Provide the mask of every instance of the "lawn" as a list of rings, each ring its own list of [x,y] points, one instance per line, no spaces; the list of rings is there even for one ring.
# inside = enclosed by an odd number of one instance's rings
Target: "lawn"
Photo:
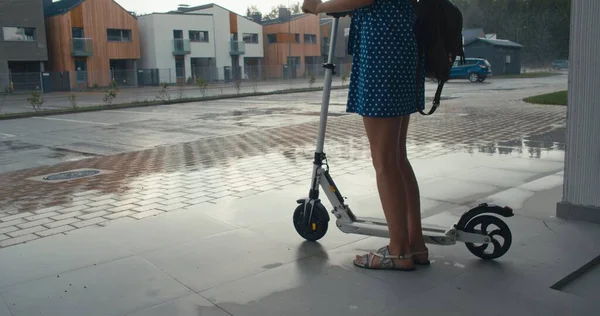
[[[563,90],[565,91],[560,91],[552,93],[546,94],[525,98],[524,101],[528,103],[541,104],[558,105],[562,105],[567,106],[568,96],[567,90]]]

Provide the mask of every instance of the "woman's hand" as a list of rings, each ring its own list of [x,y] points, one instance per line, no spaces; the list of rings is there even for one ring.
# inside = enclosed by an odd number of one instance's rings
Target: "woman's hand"
[[[304,0],[302,7],[302,11],[305,13],[319,14],[319,7],[322,3],[322,1],[320,0]]]

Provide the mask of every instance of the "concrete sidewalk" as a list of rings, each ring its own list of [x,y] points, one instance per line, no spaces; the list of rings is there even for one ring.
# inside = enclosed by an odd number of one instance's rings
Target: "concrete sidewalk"
[[[308,183],[292,184],[246,197],[208,202],[138,221],[126,217],[112,222],[105,227],[89,227],[63,235],[57,235],[0,250],[0,315],[87,315],[314,315],[571,315],[596,315],[600,304],[590,292],[566,287],[562,291],[549,288],[600,254],[600,226],[554,219],[555,203],[561,199],[562,176],[562,157],[558,155],[542,155],[539,159],[529,158],[529,153],[491,154],[472,152],[455,152],[415,162],[422,193],[424,222],[450,226],[471,206],[486,201],[514,207],[517,215],[506,220],[513,234],[512,247],[506,255],[496,261],[485,262],[475,257],[461,244],[450,247],[430,247],[432,265],[414,272],[370,271],[354,267],[351,262],[355,255],[375,250],[387,242],[379,238],[342,234],[331,222],[328,234],[318,243],[306,243],[295,233],[291,220],[296,199],[306,195]],[[381,214],[372,168],[364,165],[342,176],[332,175],[358,216],[376,216]],[[595,294],[600,288],[596,283]]]

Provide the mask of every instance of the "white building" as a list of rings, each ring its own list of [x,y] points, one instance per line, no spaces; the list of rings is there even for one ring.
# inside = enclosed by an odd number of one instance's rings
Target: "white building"
[[[254,76],[261,77],[260,66],[264,56],[263,37],[263,29],[262,25],[246,17],[242,16],[213,3],[205,5],[192,7],[180,6],[177,12],[181,12],[185,14],[196,13],[208,13],[214,16],[216,35],[215,33],[216,42],[217,66],[221,75],[225,76],[224,71],[225,67],[229,67],[231,76],[239,78],[248,78]]]
[[[180,6],[178,10],[165,13],[155,13],[139,17],[140,38],[142,49],[141,69],[158,69],[160,76],[160,81],[175,82],[175,78],[180,82],[201,77],[207,80],[231,80],[255,77],[261,77],[261,63],[264,56],[262,25],[219,6],[215,4],[194,7]]]
[[[155,13],[138,17],[140,33],[141,49],[140,69],[148,71],[153,68],[158,71],[159,82],[184,82],[190,78],[205,78],[205,80],[214,80],[218,78],[216,66],[217,61],[214,17],[210,14]]]

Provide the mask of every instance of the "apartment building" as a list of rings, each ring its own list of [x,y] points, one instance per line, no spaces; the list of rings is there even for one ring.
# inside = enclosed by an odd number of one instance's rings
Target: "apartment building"
[[[309,73],[317,75],[322,71],[320,18],[318,16],[310,14],[291,14],[289,10],[285,8],[280,8],[278,18],[270,20],[263,21],[264,31],[265,63],[268,67],[270,77],[276,77],[295,78]]]
[[[251,78],[262,78],[262,62],[264,55],[264,49],[262,44],[263,34],[263,29],[262,25],[246,17],[237,14],[214,3],[200,6],[190,7],[183,5],[176,10],[168,13],[181,13],[185,15],[194,14],[208,14],[212,15],[214,23],[213,30],[214,30],[213,43],[215,58],[213,65],[217,67],[218,75],[218,80],[235,80]],[[185,38],[185,31],[183,35]]]
[[[149,74],[153,74],[153,78],[158,78],[157,82],[180,83],[201,78],[208,81],[219,80],[219,73],[217,67],[217,57],[216,50],[217,42],[215,38],[215,20],[213,14],[198,13],[168,12],[170,13],[154,13],[138,17],[139,22],[142,57],[140,61],[140,69]],[[154,80],[151,84],[157,84]]]
[[[1,0],[0,5],[0,92],[41,88],[40,73],[45,70],[45,63],[48,59],[42,0]]]
[[[140,44],[137,18],[113,0],[63,0],[55,2],[51,0],[46,0],[44,6],[48,43],[49,65],[48,69],[52,72],[68,72],[72,73],[70,84],[72,88],[101,87],[109,86],[113,80],[120,86],[137,86],[137,62],[140,58]]]

